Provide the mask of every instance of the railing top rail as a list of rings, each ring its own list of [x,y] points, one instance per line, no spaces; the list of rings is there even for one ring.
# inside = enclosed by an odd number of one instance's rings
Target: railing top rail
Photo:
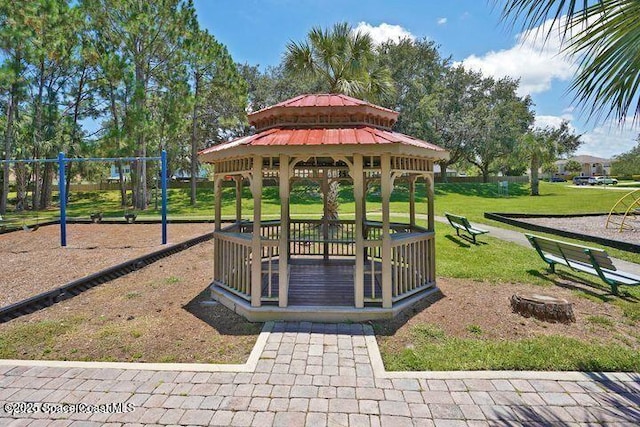
[[[235,229],[239,229],[239,228],[241,224],[239,223],[232,223],[221,229],[220,232],[224,232],[226,233],[230,232]]]
[[[391,237],[392,245],[395,246],[399,245],[406,244],[418,241],[429,240],[433,238],[435,234],[434,232],[415,232],[411,233],[394,234],[389,237]]]
[[[247,246],[251,245],[252,238],[251,234],[247,233],[228,232],[224,232],[216,231],[214,234],[214,239],[231,241],[232,242]]]
[[[389,227],[393,229],[396,228],[407,228],[417,232],[431,232],[425,228],[420,226],[407,224],[405,223],[391,222]],[[363,223],[367,226],[372,227],[377,227],[381,228],[384,224],[380,221],[376,221],[368,220]]]

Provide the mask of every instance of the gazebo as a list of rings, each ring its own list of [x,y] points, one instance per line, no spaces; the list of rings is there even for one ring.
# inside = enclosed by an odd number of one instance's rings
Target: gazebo
[[[399,113],[348,96],[335,94],[315,94],[300,96],[249,114],[249,123],[256,128],[254,134],[200,151],[200,160],[214,165],[215,216],[212,297],[252,321],[277,320],[356,321],[380,318],[389,318],[436,291],[435,263],[433,166],[435,161],[448,158],[449,153],[443,148],[391,130]],[[324,214],[321,218],[291,218],[289,199],[292,185],[301,180],[317,182],[323,194]],[[336,181],[352,184],[356,216],[352,219],[331,216],[327,194]],[[409,193],[409,214],[403,222],[391,222],[390,199],[394,185],[406,181]],[[263,186],[265,182],[278,183],[280,200],[280,219],[267,221],[262,216]],[[222,183],[235,180],[235,223],[222,228]],[[416,225],[416,183],[421,178],[425,183],[427,202],[427,227]],[[253,198],[253,221],[242,221],[241,193],[247,182]],[[379,188],[381,219],[367,213],[367,194],[372,184]]]

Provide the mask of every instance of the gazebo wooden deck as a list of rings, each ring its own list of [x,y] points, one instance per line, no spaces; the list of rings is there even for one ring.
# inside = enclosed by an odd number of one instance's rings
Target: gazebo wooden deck
[[[329,321],[361,320],[391,317],[436,290],[435,279],[433,162],[448,157],[448,151],[434,145],[390,130],[399,113],[343,95],[321,94],[300,96],[249,115],[249,121],[257,129],[255,134],[203,150],[199,159],[214,164],[215,213],[213,298],[251,320],[258,321],[279,319]],[[353,184],[355,220],[334,219],[330,214],[326,196],[323,219],[291,219],[289,209],[290,187],[298,179],[318,182],[325,196],[334,181],[347,181]],[[409,220],[407,224],[390,222],[390,197],[395,181],[406,180],[409,186]],[[277,179],[281,203],[280,221],[264,221],[260,212],[264,178]],[[223,229],[221,225],[221,182],[230,179],[236,180],[236,223]],[[366,196],[368,185],[373,182],[379,183],[382,206],[382,221],[368,221],[366,213]],[[426,228],[416,226],[415,191],[418,178],[426,182],[428,207]],[[241,193],[244,180],[248,180],[254,201],[253,222],[242,221]]]

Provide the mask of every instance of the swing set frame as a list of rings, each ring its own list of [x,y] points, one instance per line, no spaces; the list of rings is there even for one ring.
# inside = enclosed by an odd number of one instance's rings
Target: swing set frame
[[[162,150],[160,157],[124,157],[102,158],[66,158],[64,153],[60,152],[57,158],[37,159],[20,159],[0,160],[0,164],[17,164],[22,163],[26,164],[39,163],[58,163],[59,180],[60,218],[60,243],[62,247],[67,247],[67,234],[66,230],[67,222],[66,168],[66,164],[72,162],[108,162],[147,161],[161,161],[161,191],[162,195],[161,212],[161,224],[162,234],[161,241],[163,245],[167,245],[167,155],[166,150]]]

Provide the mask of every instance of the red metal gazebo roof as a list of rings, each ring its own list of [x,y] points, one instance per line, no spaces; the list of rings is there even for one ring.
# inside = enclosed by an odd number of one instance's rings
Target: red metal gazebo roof
[[[341,94],[305,94],[262,109],[248,115],[249,123],[259,131],[275,127],[303,127],[320,126],[324,127],[337,126],[349,126],[365,124],[382,128],[390,129],[397,120],[398,112],[385,108],[351,97]]]
[[[355,98],[342,94],[303,94],[257,111],[251,114],[256,114],[279,107],[293,107],[297,108],[304,107],[331,107],[354,106],[368,106],[383,111],[398,114],[392,110]]]
[[[354,152],[359,150],[355,146],[368,147],[367,151],[378,151],[384,146],[392,151],[405,147],[404,151],[424,157],[443,158],[448,156],[447,150],[433,144],[391,130],[391,126],[397,121],[398,112],[341,94],[312,94],[299,96],[249,114],[249,122],[258,130],[256,134],[240,138],[205,149],[199,153],[201,161],[210,162],[239,155],[246,155],[249,151],[262,152],[273,149],[284,152],[284,147],[290,147],[287,151],[309,150],[315,147],[325,150],[338,146],[354,145]]]
[[[447,151],[439,146],[396,132],[364,126],[356,128],[335,128],[325,129],[321,128],[309,129],[284,129],[274,128],[249,136],[237,139],[228,143],[213,146],[200,152],[201,155],[222,151],[232,147],[243,146],[298,146],[321,145],[369,145],[398,143],[436,151]]]

